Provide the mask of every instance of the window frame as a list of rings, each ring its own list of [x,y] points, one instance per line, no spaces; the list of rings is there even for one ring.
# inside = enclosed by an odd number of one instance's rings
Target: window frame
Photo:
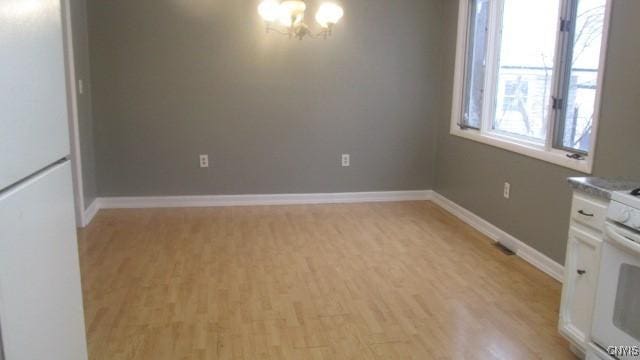
[[[604,75],[608,50],[609,33],[611,18],[612,0],[606,0],[594,109],[592,129],[590,140],[590,150],[588,154],[558,146],[562,114],[566,110],[549,108],[549,121],[544,145],[526,139],[522,137],[499,133],[491,129],[493,109],[483,105],[481,122],[479,129],[462,125],[466,88],[469,37],[471,26],[471,12],[473,0],[459,0],[456,54],[450,134],[548,162],[585,173],[592,173],[601,110]],[[573,31],[559,31],[563,20],[573,20],[578,0],[560,0],[560,15],[557,26],[556,55],[552,88],[551,99],[563,96],[569,72],[566,59],[571,55],[572,40]],[[488,48],[486,62],[484,96],[494,100],[497,95],[497,60],[499,48],[496,44],[500,31],[495,21],[500,21],[504,0],[491,0],[494,2],[489,10]],[[573,153],[581,159],[569,158]]]

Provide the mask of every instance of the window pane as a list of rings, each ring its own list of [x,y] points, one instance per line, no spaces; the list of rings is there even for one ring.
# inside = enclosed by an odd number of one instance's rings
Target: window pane
[[[471,0],[471,6],[470,25],[468,37],[468,48],[465,85],[465,98],[463,118],[463,125],[474,128],[480,128],[482,112],[482,107],[484,91],[485,71],[485,60],[487,45],[487,38],[489,11],[489,0]]]
[[[618,288],[615,297],[615,304],[613,322],[615,326],[634,339],[640,339],[640,321],[637,320],[640,318],[640,267],[633,266],[628,264],[624,264],[620,267]]]
[[[566,105],[561,128],[561,145],[565,148],[588,152],[590,148],[590,141],[595,108],[595,104],[602,39],[604,25],[606,0],[579,0],[573,38],[573,54],[569,65],[568,90],[566,94]]]
[[[505,0],[503,10],[496,90],[495,112],[492,127],[495,131],[528,139],[535,142],[544,143],[546,139],[552,86],[560,0]]]

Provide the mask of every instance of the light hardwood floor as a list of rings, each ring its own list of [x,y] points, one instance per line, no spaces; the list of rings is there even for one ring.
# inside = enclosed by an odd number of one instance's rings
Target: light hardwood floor
[[[397,203],[140,210],[112,210],[100,212],[90,226],[80,232],[80,250],[89,351],[91,360],[149,359],[459,359],[576,359],[556,330],[561,285],[518,258],[502,254],[488,239],[430,202]]]

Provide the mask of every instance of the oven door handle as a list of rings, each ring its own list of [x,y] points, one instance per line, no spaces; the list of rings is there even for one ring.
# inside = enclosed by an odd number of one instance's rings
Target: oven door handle
[[[605,231],[607,238],[611,240],[618,245],[623,247],[632,252],[640,254],[640,235],[634,233],[625,229],[610,224],[606,224]]]

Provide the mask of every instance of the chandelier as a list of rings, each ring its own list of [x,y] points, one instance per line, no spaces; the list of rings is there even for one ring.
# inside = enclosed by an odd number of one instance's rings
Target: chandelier
[[[321,30],[315,34],[304,21],[305,12],[307,8],[305,2],[301,0],[263,0],[258,7],[258,13],[266,21],[266,33],[273,32],[284,35],[297,38],[301,40],[306,37],[313,38],[321,38],[325,39],[331,35],[333,27],[344,15],[342,7],[332,2],[324,2],[319,8],[315,16],[316,22],[320,25]]]

